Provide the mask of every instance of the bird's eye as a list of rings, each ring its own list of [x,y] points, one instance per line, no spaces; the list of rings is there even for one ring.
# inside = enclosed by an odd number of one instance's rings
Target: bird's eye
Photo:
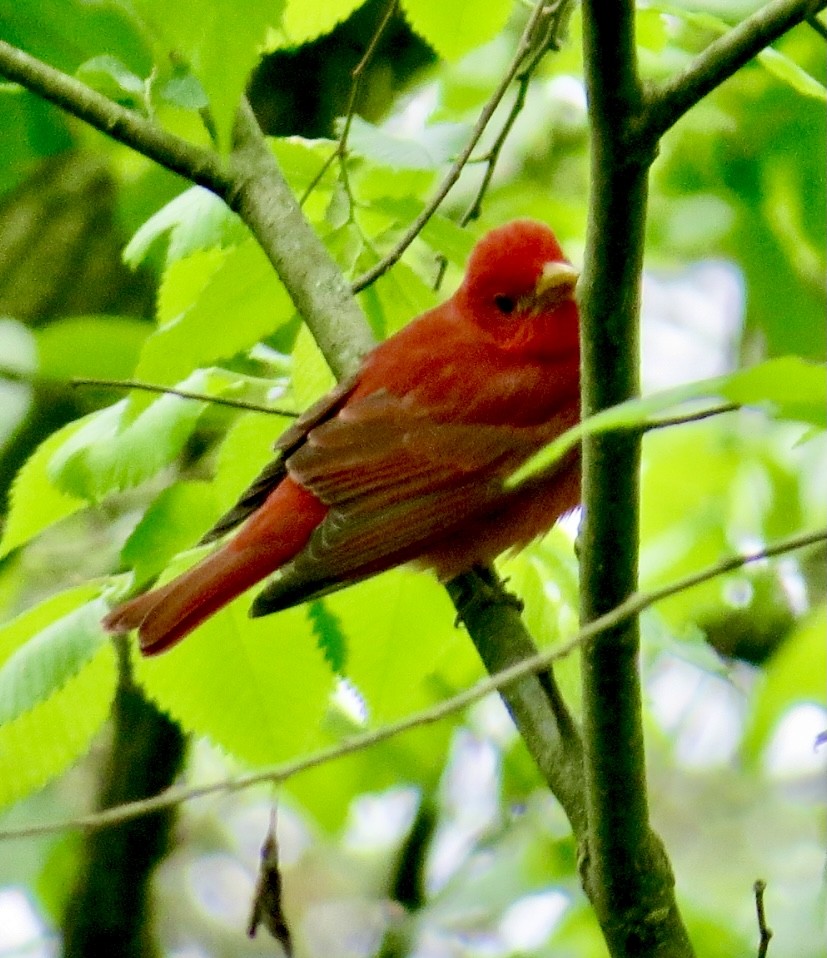
[[[516,306],[516,302],[514,298],[503,295],[499,295],[494,298],[494,302],[499,311],[505,314],[511,314],[514,310]]]

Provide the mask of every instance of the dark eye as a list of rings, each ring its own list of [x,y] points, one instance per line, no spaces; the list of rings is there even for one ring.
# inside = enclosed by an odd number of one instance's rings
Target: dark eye
[[[494,302],[499,311],[505,314],[511,314],[514,310],[516,306],[516,301],[512,297],[501,295],[494,297]]]

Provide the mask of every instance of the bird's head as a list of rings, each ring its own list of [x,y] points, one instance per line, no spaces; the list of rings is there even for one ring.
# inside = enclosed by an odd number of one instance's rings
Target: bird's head
[[[502,348],[549,354],[561,354],[576,350],[579,342],[578,314],[574,296],[578,273],[566,259],[552,231],[546,225],[524,218],[508,223],[487,233],[476,245],[472,252],[464,281],[457,294],[479,326],[492,336]]]

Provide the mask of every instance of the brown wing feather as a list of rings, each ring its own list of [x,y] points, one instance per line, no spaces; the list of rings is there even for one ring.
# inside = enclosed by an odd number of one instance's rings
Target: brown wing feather
[[[330,512],[312,536],[306,548],[257,599],[253,614],[266,614],[415,557],[472,518],[507,508],[511,496],[503,490],[503,479],[535,451],[578,419],[577,403],[562,408],[558,417],[538,427],[523,428],[435,421],[403,400],[384,391],[351,403],[339,416],[316,427],[287,463],[290,475],[330,507]]]
[[[286,459],[304,443],[309,432],[325,419],[335,415],[346,401],[358,384],[358,374],[345,379],[303,413],[278,439],[275,446],[278,456],[267,464],[242,495],[238,501],[200,540],[199,545],[204,545],[217,540],[239,525],[260,508],[271,493],[286,476]]]

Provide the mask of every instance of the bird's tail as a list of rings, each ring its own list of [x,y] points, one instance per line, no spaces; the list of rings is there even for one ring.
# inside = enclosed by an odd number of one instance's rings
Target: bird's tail
[[[124,603],[110,612],[103,621],[104,628],[111,632],[123,632],[138,629],[142,653],[148,656],[160,653],[178,642],[210,616],[252,586],[284,565],[303,547],[326,510],[303,489],[286,480],[231,541],[167,584]],[[316,508],[308,509],[304,497],[312,498]]]

